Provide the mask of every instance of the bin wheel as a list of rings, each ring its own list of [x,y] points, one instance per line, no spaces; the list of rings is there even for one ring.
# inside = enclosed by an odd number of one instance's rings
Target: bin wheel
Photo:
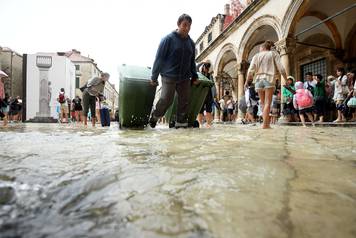
[[[199,123],[196,119],[193,123],[193,128],[199,128]]]
[[[175,121],[170,121],[169,124],[169,128],[174,128],[175,126]]]

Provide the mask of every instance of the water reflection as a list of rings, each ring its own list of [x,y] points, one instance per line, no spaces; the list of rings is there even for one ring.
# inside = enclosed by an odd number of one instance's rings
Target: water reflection
[[[156,130],[148,129],[143,131],[120,130],[116,127],[83,129],[72,126],[57,124],[23,124],[0,131],[1,144],[0,191],[0,235],[6,237],[22,236],[29,237],[239,237],[354,237],[355,231],[356,207],[355,134],[353,128],[317,128],[279,127],[273,130],[262,131],[257,127],[230,125],[217,125],[210,129],[174,130],[161,125]]]

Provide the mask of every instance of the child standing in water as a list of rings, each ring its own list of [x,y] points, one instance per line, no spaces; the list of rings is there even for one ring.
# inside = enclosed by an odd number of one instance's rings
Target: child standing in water
[[[303,83],[301,82],[296,82],[295,86],[296,90],[296,94],[294,94],[293,98],[293,102],[294,108],[298,110],[301,122],[302,122],[303,127],[306,127],[305,121],[304,114],[306,114],[308,118],[312,123],[313,127],[314,126],[314,122],[312,113],[313,111],[313,96],[309,90],[303,88]]]

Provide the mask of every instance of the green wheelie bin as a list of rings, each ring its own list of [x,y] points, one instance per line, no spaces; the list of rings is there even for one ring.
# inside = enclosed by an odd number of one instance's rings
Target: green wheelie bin
[[[150,67],[144,67],[127,65],[119,66],[119,119],[120,117],[119,124],[120,128],[130,128],[143,129],[148,123],[149,117],[151,112],[156,91],[156,86],[152,86],[150,83],[151,71]]]
[[[214,84],[214,82],[210,80],[202,74],[198,72],[198,76],[200,83],[197,85],[192,85],[191,88],[189,105],[188,112],[188,127],[199,127],[199,125],[198,121],[196,121],[197,116],[200,111],[200,110],[203,105],[208,92]],[[176,94],[174,100],[172,104],[168,109],[165,115],[166,120],[169,124],[170,129],[171,128],[175,126],[178,98]]]

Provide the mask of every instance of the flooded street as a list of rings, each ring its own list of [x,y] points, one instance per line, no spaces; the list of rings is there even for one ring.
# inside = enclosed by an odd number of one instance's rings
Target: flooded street
[[[333,127],[321,127],[311,128],[275,126],[274,130],[262,130],[257,126],[227,125],[215,125],[210,129],[170,129],[166,126],[159,126],[155,129],[137,130],[119,130],[117,125],[107,128],[91,128],[83,129],[72,125],[54,124],[19,124],[0,129],[0,198],[0,237],[203,237],[240,238],[261,237],[336,237],[341,238],[356,237],[356,137],[355,128]]]

